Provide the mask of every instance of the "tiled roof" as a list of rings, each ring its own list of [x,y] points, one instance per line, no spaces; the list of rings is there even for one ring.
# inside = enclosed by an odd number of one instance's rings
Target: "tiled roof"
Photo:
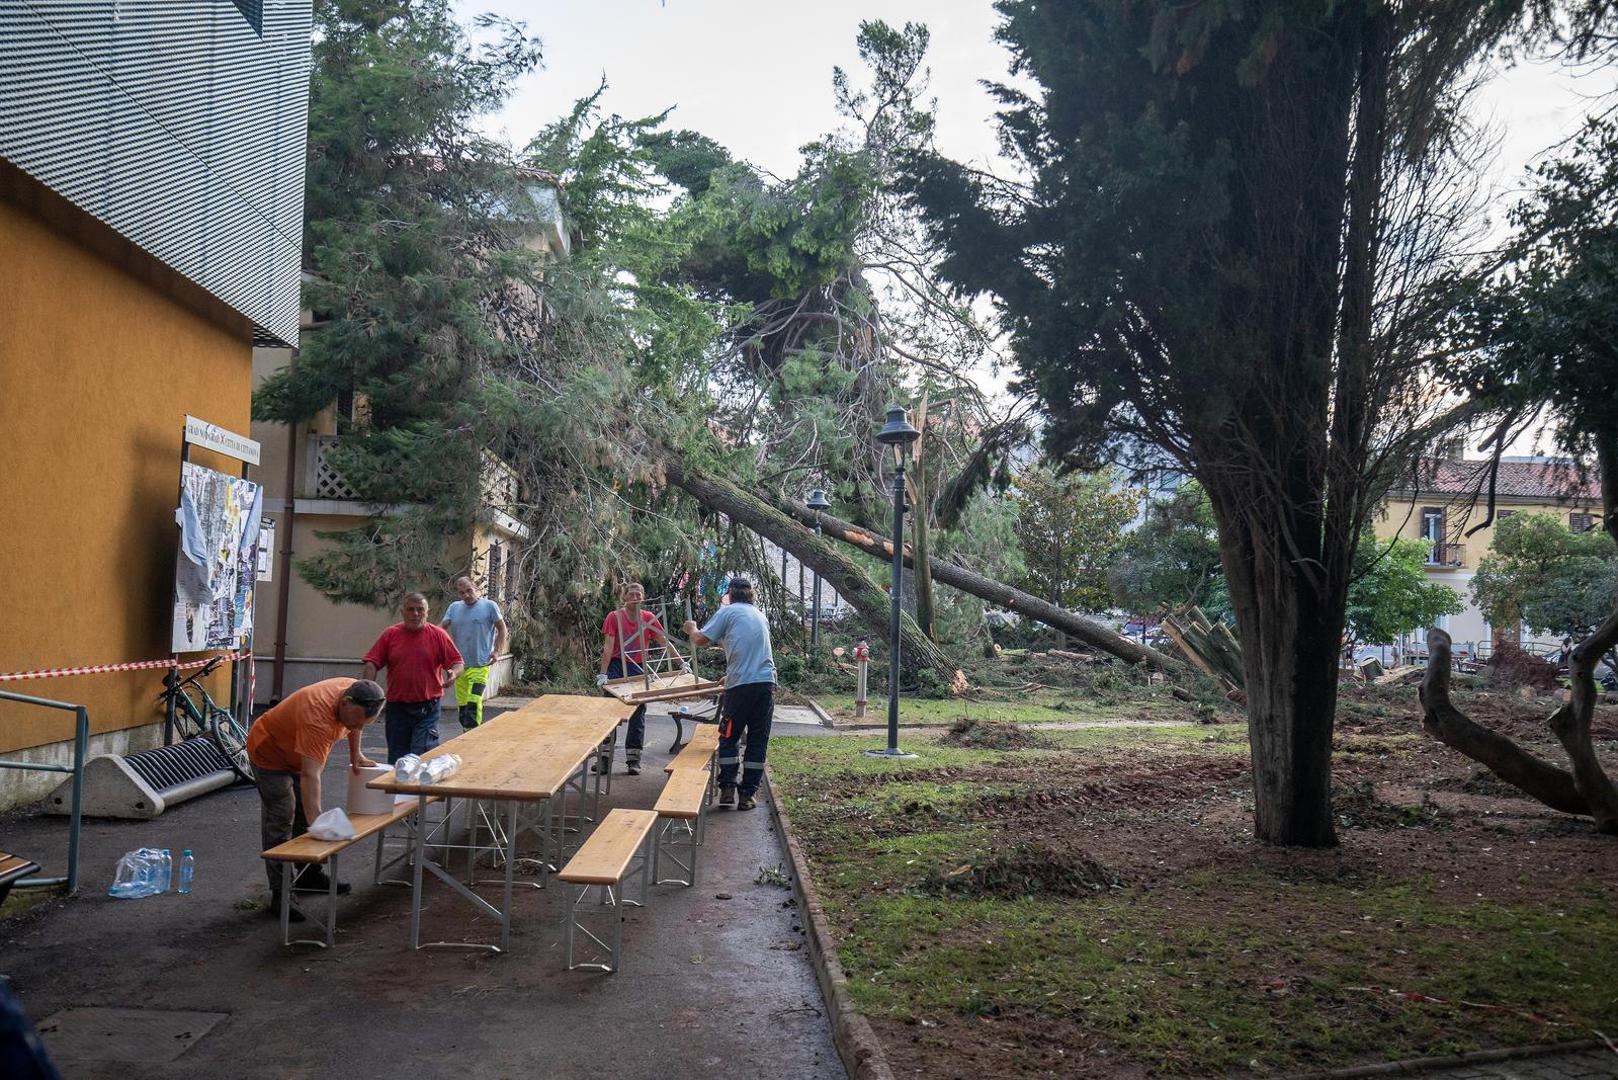
[[[1495,482],[1495,496],[1501,497],[1538,499],[1548,501],[1598,499],[1600,495],[1598,479],[1593,470],[1587,470],[1582,477],[1573,463],[1565,460],[1545,461],[1521,461],[1501,460]],[[1436,495],[1469,495],[1477,491],[1487,497],[1489,461],[1483,460],[1459,461],[1427,457],[1420,462],[1420,482],[1414,487],[1418,493]],[[1399,486],[1407,493],[1412,489],[1407,480]]]

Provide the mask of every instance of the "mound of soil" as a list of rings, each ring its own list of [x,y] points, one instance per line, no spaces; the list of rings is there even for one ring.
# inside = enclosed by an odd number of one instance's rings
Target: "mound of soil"
[[[975,719],[964,717],[955,722],[939,739],[942,745],[976,749],[1008,750],[1049,749],[1055,745],[1051,740],[1025,729],[1013,722]]]
[[[1513,643],[1503,642],[1497,648],[1488,666],[1488,681],[1491,688],[1508,688],[1525,687],[1543,694],[1548,694],[1558,687],[1558,674],[1555,666],[1530,654]]]
[[[930,874],[920,890],[933,895],[957,895],[1011,899],[1039,895],[1051,897],[1082,897],[1123,885],[1122,878],[1082,850],[1058,847],[1039,840],[1018,840],[995,848],[988,856],[975,863],[967,863],[947,872]]]

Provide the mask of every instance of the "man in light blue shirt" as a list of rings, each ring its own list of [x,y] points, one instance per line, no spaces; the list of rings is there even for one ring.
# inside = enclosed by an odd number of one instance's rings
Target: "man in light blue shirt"
[[[686,620],[683,631],[696,647],[717,643],[724,648],[727,663],[718,755],[720,795],[719,805],[748,811],[756,806],[754,795],[762,779],[773,712],[773,696],[776,674],[767,619],[753,603],[753,590],[748,579],[736,577],[729,582],[728,601],[699,631],[693,620]]]
[[[482,723],[482,705],[489,683],[490,667],[505,650],[508,642],[508,628],[500,609],[493,601],[479,596],[476,584],[470,576],[462,575],[453,582],[461,601],[449,603],[441,624],[450,634],[466,665],[454,685],[461,727],[469,730]]]

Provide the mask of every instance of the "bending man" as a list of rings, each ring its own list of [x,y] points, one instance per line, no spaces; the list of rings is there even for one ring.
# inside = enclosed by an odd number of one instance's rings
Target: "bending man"
[[[749,580],[737,577],[730,580],[727,603],[699,630],[693,620],[686,620],[682,630],[696,647],[715,643],[723,647],[727,661],[718,754],[720,805],[748,811],[756,806],[754,795],[762,779],[773,712],[773,694],[776,677],[768,621],[753,603],[753,591]]]
[[[263,714],[251,727],[246,745],[261,799],[261,852],[307,831],[308,825],[322,813],[321,773],[336,741],[347,735],[351,770],[376,765],[361,750],[361,731],[381,711],[385,698],[381,687],[373,681],[334,677],[300,689]],[[297,878],[296,890],[325,891],[329,885],[321,868],[312,866]],[[276,915],[280,909],[281,864],[265,861],[272,896],[268,912]],[[302,919],[294,910],[292,918]]]

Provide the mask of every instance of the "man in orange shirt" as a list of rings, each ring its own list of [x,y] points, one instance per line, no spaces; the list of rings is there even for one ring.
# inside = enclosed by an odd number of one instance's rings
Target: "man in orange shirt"
[[[246,743],[261,798],[261,850],[268,850],[303,832],[322,811],[321,773],[336,741],[347,735],[351,770],[376,765],[361,750],[361,731],[381,712],[385,694],[376,682],[334,677],[302,688],[262,715],[252,726]],[[281,875],[278,865],[265,861],[271,892],[270,915],[279,913]],[[330,886],[319,867],[302,873],[295,888],[324,891]]]

